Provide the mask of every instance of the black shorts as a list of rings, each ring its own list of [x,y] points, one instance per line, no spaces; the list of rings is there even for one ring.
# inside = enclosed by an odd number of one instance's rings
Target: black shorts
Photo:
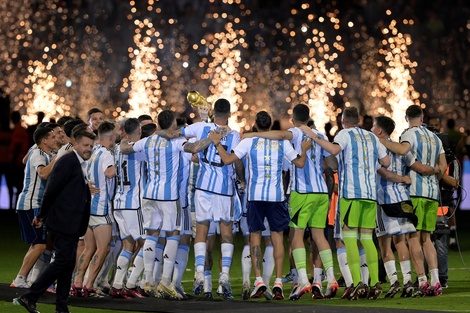
[[[265,230],[264,223],[265,216],[268,221],[269,226],[271,231],[277,232],[281,232],[285,230],[288,226],[290,219],[289,215],[288,210],[284,202],[277,202],[255,201],[247,201],[247,219],[248,227],[250,232],[256,232]]]
[[[25,243],[34,245],[37,244],[46,244],[46,228],[44,224],[42,228],[37,228],[31,224],[35,215],[35,210],[30,210],[18,210],[17,212],[18,214],[20,230],[22,239]]]

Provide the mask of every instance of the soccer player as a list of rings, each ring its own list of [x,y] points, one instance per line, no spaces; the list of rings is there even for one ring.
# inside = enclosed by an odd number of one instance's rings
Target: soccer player
[[[116,146],[116,168],[117,174],[116,191],[114,199],[114,206],[113,215],[118,226],[123,245],[122,249],[118,257],[116,265],[116,271],[110,294],[112,297],[119,298],[142,298],[141,294],[136,288],[135,283],[133,286],[129,285],[124,286],[124,279],[127,274],[128,266],[133,254],[143,246],[145,232],[143,228],[142,197],[144,182],[146,180],[145,169],[145,163],[146,157],[142,152],[131,154],[125,154],[120,151],[120,145]],[[124,134],[123,139],[129,142],[135,142],[140,140],[141,132],[140,122],[135,118],[129,118],[124,123],[122,129]]]
[[[423,120],[423,112],[420,106],[416,105],[412,105],[407,108],[405,117],[409,124],[409,128],[403,132],[400,138],[400,143],[396,143],[381,139],[381,142],[390,150],[398,154],[404,155],[410,151],[416,158],[418,162],[433,167],[439,166],[439,173],[435,175],[424,176],[417,172],[412,170],[410,176],[412,182],[410,192],[411,199],[414,211],[418,218],[418,223],[416,227],[418,232],[410,235],[411,238],[418,237],[422,247],[422,251],[419,249],[411,249],[413,257],[415,268],[417,272],[419,285],[417,290],[415,291],[414,296],[432,295],[438,295],[442,294],[442,287],[439,281],[438,271],[437,256],[435,248],[431,240],[430,234],[435,228],[440,194],[440,190],[438,180],[445,172],[447,166],[442,142],[436,134],[430,131],[422,124]],[[422,265],[422,252],[424,252],[424,256],[428,265],[431,278],[431,283],[429,284]]]
[[[98,126],[99,145],[94,147],[93,153],[87,165],[88,181],[94,182],[96,188],[100,189],[99,193],[93,195],[91,205],[89,226],[85,236],[85,249],[79,259],[72,287],[72,294],[80,294],[83,296],[95,296],[94,283],[109,251],[109,247],[112,233],[112,217],[111,213],[112,199],[114,192],[114,179],[116,172],[114,157],[112,153],[115,145],[115,127],[114,123],[105,121]],[[87,280],[83,285],[83,279],[88,266],[88,275]]]
[[[343,129],[336,135],[333,144],[312,131],[309,127],[305,126],[300,127],[307,135],[311,136],[316,143],[333,155],[339,155],[339,166],[338,170],[339,184],[340,212],[344,244],[346,248],[348,262],[353,278],[355,288],[349,296],[350,300],[356,300],[365,293],[365,286],[361,280],[360,259],[357,240],[360,233],[360,242],[364,248],[370,273],[371,285],[367,298],[376,299],[382,291],[378,276],[378,264],[377,249],[372,239],[372,233],[375,228],[377,187],[376,180],[376,173],[379,163],[383,166],[389,166],[390,161],[385,148],[374,134],[358,127],[359,115],[356,107],[346,107],[342,116]]]
[[[38,128],[34,133],[34,140],[39,149],[33,149],[29,157],[25,168],[24,187],[19,196],[16,211],[17,209],[22,238],[24,242],[30,244],[30,248],[25,255],[20,269],[16,277],[11,284],[11,287],[26,288],[30,287],[26,280],[29,272],[46,248],[46,232],[44,228],[35,228],[32,224],[33,219],[41,205],[47,178],[49,177],[55,162],[55,157],[51,162],[51,153],[57,146],[54,130],[48,127]]]
[[[276,278],[272,290],[274,299],[280,300],[284,299],[282,284],[282,273],[284,257],[283,231],[287,228],[289,221],[289,214],[284,205],[284,190],[282,178],[283,158],[285,157],[299,167],[304,167],[306,159],[306,152],[311,146],[310,140],[304,140],[301,145],[301,154],[299,155],[287,140],[275,140],[260,138],[249,138],[242,140],[230,155],[221,144],[221,135],[211,131],[210,136],[224,164],[230,164],[248,155],[248,164],[250,175],[247,188],[247,218],[250,231],[250,243],[252,264],[256,279],[251,296],[263,293],[267,288],[261,276],[261,250],[260,245],[261,233],[265,228],[263,219],[267,218],[270,227],[273,246],[276,272]],[[271,117],[266,111],[261,111],[256,115],[255,124],[260,133],[270,130],[271,125]]]
[[[325,297],[330,298],[334,297],[338,288],[338,285],[334,276],[333,261],[331,249],[324,235],[329,205],[328,191],[323,174],[322,164],[325,159],[332,167],[337,168],[337,160],[320,146],[314,144],[307,152],[307,158],[306,165],[302,168],[291,167],[290,226],[294,229],[291,242],[293,258],[296,266],[299,284],[293,290],[290,296],[290,300],[299,300],[303,294],[310,292],[312,288],[307,275],[307,261],[304,240],[304,233],[307,226],[309,226],[312,237],[318,250],[326,271],[328,280],[328,285]],[[278,131],[259,133],[260,137],[275,139],[289,139],[296,151],[300,154],[302,140],[307,136],[297,127],[308,124],[310,117],[309,107],[304,104],[299,104],[293,107],[293,122],[295,127],[285,131]],[[327,137],[316,130],[312,129],[314,133],[326,139]],[[321,282],[316,282],[316,287],[321,290]],[[252,133],[251,136],[257,136],[257,133]]]
[[[149,178],[144,190],[143,199],[144,226],[147,234],[143,249],[144,257],[144,268],[147,290],[155,290],[154,286],[155,282],[153,272],[155,260],[155,253],[158,237],[161,231],[165,231],[166,239],[166,244],[163,252],[164,258],[163,270],[161,280],[156,289],[156,293],[167,297],[180,299],[184,297],[176,291],[172,282],[172,275],[180,238],[179,231],[181,227],[180,222],[177,218],[180,214],[178,186],[178,177],[181,152],[187,152],[196,153],[208,147],[211,143],[210,138],[191,143],[184,138],[169,140],[158,135],[154,135],[140,140],[132,145],[125,142],[120,143],[122,153],[143,152],[146,156]],[[175,113],[170,110],[164,110],[158,116],[158,123],[163,130],[167,129],[175,130],[177,126]]]
[[[210,222],[219,222],[221,239],[222,272],[219,278],[219,283],[222,287],[224,296],[227,300],[233,298],[231,291],[229,275],[234,248],[233,243],[232,225],[234,220],[232,198],[235,189],[233,184],[234,168],[242,186],[245,186],[244,168],[241,160],[235,161],[235,166],[227,165],[221,160],[214,144],[198,154],[200,165],[196,181],[196,189],[194,197],[195,205],[196,233],[194,249],[196,264],[196,278],[194,284],[193,292],[198,296],[204,289],[204,269],[206,250],[206,243]],[[230,104],[228,100],[221,98],[214,103],[214,122],[199,122],[182,128],[182,134],[187,137],[206,138],[211,130],[222,131],[227,128],[230,111]],[[220,142],[230,152],[239,142],[240,136],[237,131],[229,130]]]
[[[401,285],[398,280],[395,262],[395,258],[391,246],[392,239],[397,252],[403,276],[404,293],[402,293],[404,297],[409,296],[409,291],[412,284],[410,256],[405,236],[409,233],[416,233],[415,225],[417,222],[417,218],[413,213],[412,204],[409,195],[409,187],[411,180],[408,174],[410,167],[424,175],[433,175],[439,170],[417,162],[410,152],[405,156],[398,155],[388,150],[388,153],[391,163],[388,168],[383,167],[378,170],[379,178],[378,193],[377,227],[376,232],[381,253],[386,273],[391,285],[384,297],[392,297],[402,289]],[[390,136],[395,127],[395,123],[391,118],[384,116],[376,117],[371,131],[380,139],[384,139],[390,141]],[[409,240],[410,249],[420,249],[419,243],[415,239],[418,237],[414,237]]]

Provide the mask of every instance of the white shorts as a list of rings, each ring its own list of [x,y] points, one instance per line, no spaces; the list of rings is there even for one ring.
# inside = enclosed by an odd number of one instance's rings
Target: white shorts
[[[172,232],[177,230],[181,230],[181,219],[179,215],[181,214],[180,205],[179,207],[178,201],[159,201],[155,200],[143,199],[142,205],[142,209],[144,220],[144,230],[162,230],[168,232]]]
[[[131,237],[136,241],[141,238],[142,238],[145,233],[143,226],[143,214],[141,208],[135,210],[114,210],[114,217],[119,229],[119,235],[122,240],[126,238]]]
[[[95,228],[102,225],[112,225],[113,220],[112,220],[111,216],[107,215],[103,216],[90,215],[88,227]]]
[[[220,223],[218,222],[211,221],[209,225],[208,235],[206,236],[220,235]],[[232,234],[235,235],[238,231],[238,223],[232,223]]]
[[[239,223],[240,229],[240,230],[243,236],[248,236],[250,233],[248,227],[247,220],[246,216],[242,216]],[[264,219],[264,224],[265,230],[261,232],[262,237],[266,237],[271,236],[270,231],[269,224],[267,218]]]
[[[192,235],[192,219],[190,210],[189,206],[186,207],[181,209],[181,215],[180,213],[181,220],[180,224],[181,226],[181,230],[180,235]]]
[[[195,204],[195,212],[196,222],[211,221],[217,222],[222,221],[229,222],[234,220],[233,211],[233,197],[220,195],[200,190],[196,190],[194,198]]]
[[[398,235],[416,232],[416,229],[412,223],[406,218],[392,217],[387,216],[379,204],[377,207],[376,225],[377,223],[376,232],[377,237],[388,235],[390,236],[394,235]]]

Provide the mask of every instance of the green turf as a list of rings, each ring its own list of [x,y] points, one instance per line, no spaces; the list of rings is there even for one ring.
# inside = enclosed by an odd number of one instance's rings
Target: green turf
[[[449,251],[449,288],[445,289],[442,296],[437,297],[385,299],[381,298],[376,301],[361,300],[353,302],[339,299],[343,291],[341,287],[337,299],[327,300],[318,300],[314,302],[317,305],[326,305],[365,307],[380,307],[457,312],[470,312],[470,272],[465,262],[470,265],[470,229],[463,227],[458,231],[462,253]],[[9,217],[2,220],[0,230],[0,262],[1,266],[0,275],[0,283],[10,283],[15,276],[20,266],[23,256],[27,249],[27,245],[21,242],[16,220]],[[244,244],[241,239],[237,238],[235,247],[234,258],[231,273],[232,288],[236,299],[240,300],[241,284],[242,284],[241,273],[240,254]],[[194,265],[193,249],[191,251],[187,270],[184,277],[184,287],[186,291],[191,291]],[[24,312],[23,308],[13,305],[9,302],[0,302],[0,312]],[[73,313],[124,312],[98,309],[92,309],[72,307]],[[290,302],[292,305],[313,303],[308,295],[304,295],[300,301]],[[54,305],[39,304],[39,309],[49,313],[54,311]],[[212,285],[216,286],[218,271],[215,264],[213,273],[214,281]],[[290,291],[290,284],[284,284],[286,297]],[[289,266],[287,260],[284,265],[284,273],[288,272]],[[214,260],[218,260],[219,252],[216,248],[214,254]],[[338,278],[339,270],[335,262],[335,267]],[[383,284],[384,291],[388,289],[388,284]],[[285,299],[284,303],[289,301]]]

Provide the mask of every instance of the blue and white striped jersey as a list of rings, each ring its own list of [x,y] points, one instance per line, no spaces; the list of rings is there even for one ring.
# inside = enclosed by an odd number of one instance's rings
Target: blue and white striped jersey
[[[116,190],[114,198],[114,210],[135,210],[141,208],[141,205],[146,177],[145,176],[146,158],[144,152],[138,152],[130,154],[123,154],[120,150],[120,145],[117,145],[115,150],[116,154],[116,169],[117,175],[116,186]]]
[[[397,183],[389,181],[379,175],[378,176],[378,202],[380,205],[385,204],[392,204],[410,200],[410,193],[409,186],[404,183]],[[405,176],[409,174],[410,169],[411,165],[415,162],[415,158],[410,152],[405,156],[399,155],[387,150],[390,160],[390,166],[386,169],[400,176]]]
[[[417,161],[423,164],[435,167],[439,161],[439,155],[444,153],[442,142],[437,135],[430,131],[424,126],[417,126],[405,130],[400,137],[400,142],[409,142],[411,146],[411,153],[415,156]],[[410,190],[410,196],[415,196],[439,200],[440,196],[440,190],[438,181],[436,175],[424,176],[414,171],[411,171],[410,176],[412,182]]]
[[[338,155],[339,163],[338,173],[339,177],[339,198],[356,199],[377,200],[377,191],[376,172],[379,166],[378,160],[384,158],[387,154],[385,146],[382,145],[377,137],[372,133],[357,127],[342,129],[334,138],[334,143],[339,144],[342,150]]]
[[[100,192],[92,196],[91,203],[90,214],[96,216],[105,216],[111,214],[111,206],[114,193],[114,178],[109,179],[105,175],[105,170],[111,166],[115,166],[114,158],[111,152],[101,145],[97,145],[88,161],[87,168],[87,175],[88,181],[93,182],[96,188],[100,188]]]
[[[255,137],[244,139],[235,147],[234,152],[240,160],[247,154],[248,158],[249,178],[247,182],[247,201],[258,201],[281,202],[285,200],[282,177],[283,161],[284,156],[290,161],[296,159],[298,154],[293,148],[290,142],[286,140],[273,140]]]
[[[187,139],[180,138],[169,140],[158,135],[154,135],[149,137],[141,139],[134,144],[133,149],[136,152],[142,152],[146,155],[148,175],[149,175],[147,183],[144,188],[144,193],[143,198],[147,199],[165,201],[175,201],[179,199],[178,186],[178,176],[180,164],[180,155],[183,151],[183,147]]]
[[[196,184],[196,189],[203,190],[209,192],[223,195],[232,196],[234,191],[232,178],[234,175],[234,170],[233,165],[225,165],[220,158],[214,145],[212,143],[209,147],[199,153],[200,167],[198,173]],[[182,129],[183,134],[188,137],[194,137],[198,140],[206,138],[211,130],[217,130],[219,127],[214,123],[200,122],[188,126]],[[240,140],[240,136],[237,131],[231,130],[220,142],[229,153],[237,146]]]
[[[292,163],[291,168],[291,184],[290,182],[291,191],[295,191],[299,193],[328,193],[326,183],[323,174],[322,162],[324,157],[330,156],[330,153],[325,150],[319,145],[315,143],[315,141],[311,140],[313,146],[307,152],[306,165],[302,168],[297,168]],[[298,127],[289,129],[293,136],[291,142],[296,152],[300,154],[302,151],[302,141],[306,136]],[[326,136],[314,129],[312,129],[313,132],[322,138],[328,140]]]
[[[46,180],[42,180],[37,172],[38,167],[43,166],[47,166],[50,162],[51,155],[47,155],[47,153],[36,147],[31,153],[27,161],[25,168],[24,180],[23,185],[23,189],[18,197],[17,205],[16,209],[19,210],[39,209],[41,205],[46,184]]]

